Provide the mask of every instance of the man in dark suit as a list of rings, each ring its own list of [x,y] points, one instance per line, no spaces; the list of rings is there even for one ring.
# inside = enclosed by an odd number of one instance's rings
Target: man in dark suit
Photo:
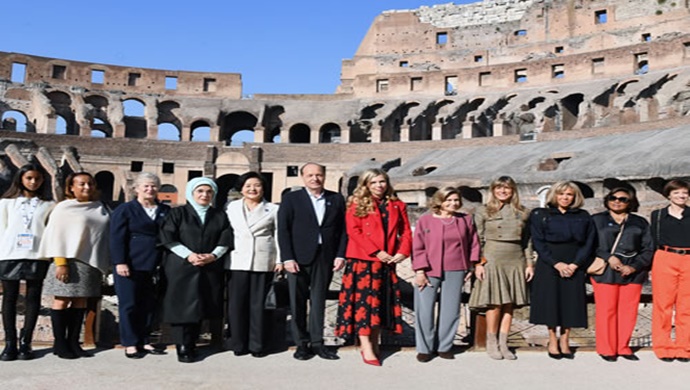
[[[304,189],[287,193],[283,196],[278,213],[278,239],[281,257],[287,274],[291,309],[293,338],[297,347],[294,357],[299,360],[307,360],[316,355],[328,360],[334,360],[339,358],[336,353],[323,346],[323,331],[326,295],[334,272],[343,268],[347,238],[345,228],[345,206],[343,197],[337,193],[324,189],[325,167],[315,163],[307,163],[299,171],[305,185]],[[307,298],[310,302],[310,314],[307,322]]]

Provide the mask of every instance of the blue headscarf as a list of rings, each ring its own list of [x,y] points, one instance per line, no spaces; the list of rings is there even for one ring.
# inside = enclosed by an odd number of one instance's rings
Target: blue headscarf
[[[213,197],[211,203],[215,202],[215,197],[218,191],[218,188],[216,184],[212,179],[205,177],[198,177],[191,180],[187,183],[186,190],[186,199],[188,203],[192,206],[199,216],[203,224],[206,213],[210,206],[201,206],[194,200],[193,195],[193,191],[198,187],[203,185],[207,185],[211,187],[213,191]]]

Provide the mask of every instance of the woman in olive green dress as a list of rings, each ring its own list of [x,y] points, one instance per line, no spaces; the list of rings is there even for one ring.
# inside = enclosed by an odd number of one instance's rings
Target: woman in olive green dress
[[[520,204],[516,182],[508,176],[503,176],[491,182],[487,204],[476,212],[475,220],[482,247],[482,264],[477,265],[475,274],[478,279],[472,291],[469,305],[473,310],[486,310],[487,334],[487,352],[492,359],[516,360],[516,356],[507,348],[507,338],[511,326],[514,308],[530,304],[527,286],[533,275],[532,251],[529,242],[529,230],[527,226],[529,211]]]

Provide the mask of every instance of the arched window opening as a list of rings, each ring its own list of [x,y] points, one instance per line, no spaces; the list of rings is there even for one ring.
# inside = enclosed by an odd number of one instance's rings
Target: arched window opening
[[[124,114],[125,116],[136,117],[145,117],[145,104],[139,100],[133,99],[129,99],[124,101],[123,100]]]
[[[27,132],[28,126],[28,122],[27,118],[25,114],[19,111],[10,110],[3,113],[2,118],[0,122],[0,129],[10,131],[23,132]]]
[[[205,121],[195,121],[191,126],[191,141],[198,142],[210,142],[210,135],[211,129],[209,123]]]
[[[241,146],[245,143],[249,143],[254,142],[254,132],[251,130],[240,130],[235,132],[231,138],[230,146]]]
[[[95,130],[91,130],[91,137],[94,138],[109,138],[107,134],[103,131],[101,130],[97,130],[93,129]]]
[[[289,143],[310,143],[310,129],[307,125],[303,124],[296,124],[290,129],[289,134]]]
[[[329,123],[322,126],[319,132],[320,139],[319,140],[320,143],[340,143],[341,137],[341,130],[339,125],[333,123]]]
[[[180,131],[174,124],[170,123],[162,123],[158,125],[158,140],[180,141],[181,137]]]
[[[58,134],[67,134],[67,122],[63,117],[58,115],[56,119],[56,129],[55,133]]]

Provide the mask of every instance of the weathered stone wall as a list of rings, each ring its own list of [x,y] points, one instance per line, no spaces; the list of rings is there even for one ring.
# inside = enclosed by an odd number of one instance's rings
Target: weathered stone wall
[[[685,32],[690,20],[687,3],[650,0],[575,1],[571,0],[539,1],[487,1],[465,5],[446,4],[412,10],[386,12],[376,18],[354,57],[343,61],[340,92],[360,96],[442,94],[446,88],[446,77],[458,77],[458,90],[478,91],[487,88],[521,88],[512,72],[502,72],[501,68],[510,69],[531,68],[529,85],[545,85],[550,83],[575,82],[601,77],[599,72],[592,71],[591,58],[583,62],[582,54],[595,53],[606,61],[605,77],[630,75],[636,72],[634,54],[648,51],[650,68],[667,68],[687,64],[688,54],[683,55],[687,37],[676,46],[654,49],[656,42],[667,40]],[[547,58],[554,65],[563,65],[567,70],[562,79],[553,80],[551,69],[536,72],[529,62]],[[479,84],[480,73],[492,73],[493,83]],[[377,87],[377,81],[388,79],[391,87],[383,91]],[[424,78],[413,86],[411,78]],[[625,56],[621,56],[614,51],[624,49]],[[571,71],[582,66],[585,72]]]

